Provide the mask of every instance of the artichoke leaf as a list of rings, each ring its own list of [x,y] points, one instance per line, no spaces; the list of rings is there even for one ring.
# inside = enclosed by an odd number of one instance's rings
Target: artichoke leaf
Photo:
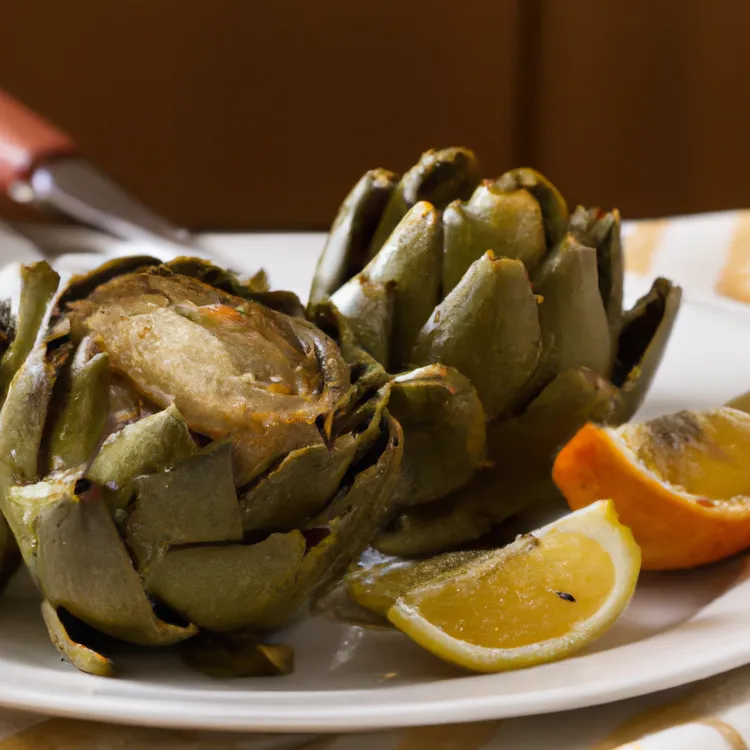
[[[455,147],[442,150],[430,150],[422,154],[418,163],[403,175],[399,183],[392,192],[370,244],[368,260],[373,258],[381,249],[404,216],[420,201],[426,201],[433,204],[439,211],[455,200],[468,200],[480,180],[478,162],[473,152],[465,148]]]
[[[144,569],[171,546],[201,543],[238,542],[243,538],[242,521],[232,475],[231,443],[211,445],[186,459],[171,469],[137,477],[134,481],[135,497],[131,505],[124,525],[126,542],[136,560],[139,569]]]
[[[587,246],[596,248],[597,254],[597,266],[600,292],[609,322],[612,345],[616,347],[622,316],[624,269],[620,213],[616,208],[610,212],[604,212],[599,208],[588,209],[578,206],[571,217],[569,230],[578,241]]]
[[[335,292],[331,301],[346,317],[361,346],[379,363],[388,364],[391,344],[396,288],[394,282],[380,283],[374,282],[363,273],[354,277]]]
[[[315,308],[312,321],[338,343],[345,362],[349,365],[351,374],[351,389],[348,395],[351,402],[355,403],[369,391],[378,389],[388,381],[389,377],[382,365],[360,345],[359,341],[348,321],[332,302],[328,301],[320,304]]]
[[[534,169],[528,168],[518,168],[505,173],[496,180],[496,186],[503,190],[512,191],[523,189],[529,192],[539,203],[544,221],[545,233],[548,249],[553,248],[562,240],[567,230],[569,214],[566,201],[556,187],[546,178]]]
[[[193,636],[198,630],[192,625],[183,627],[163,622],[156,617],[108,509],[96,487],[81,495],[67,494],[39,510],[33,525],[37,539],[36,562],[40,587],[45,598],[54,609],[62,607],[76,618],[107,635],[138,645],[170,645]]]
[[[43,601],[41,607],[42,616],[53,644],[64,658],[81,671],[88,674],[104,677],[114,676],[114,666],[111,660],[88,647],[72,639],[60,619],[57,610],[46,601]]]
[[[246,531],[265,529],[284,531],[303,526],[324,507],[335,494],[354,456],[358,441],[350,433],[337,438],[332,448],[320,444],[298,449],[288,454],[281,463],[266,474],[259,477],[240,497],[243,525]]]
[[[584,367],[606,377],[609,373],[613,362],[609,323],[599,288],[596,249],[582,245],[569,233],[545,260],[534,283],[534,289],[542,298],[539,311],[543,345],[542,363],[537,378],[542,388],[558,374],[567,370]]]
[[[7,488],[13,481],[35,482],[39,470],[40,454],[49,405],[55,383],[69,353],[69,345],[56,340],[55,335],[39,340],[14,375],[0,413],[0,504]]]
[[[522,261],[497,258],[490,251],[474,262],[461,281],[446,297],[420,332],[410,359],[414,364],[441,363],[455,368],[468,377],[476,389],[488,418],[493,419],[512,407],[536,371],[539,362],[541,338],[538,305]]]
[[[310,602],[346,569],[347,564],[365,550],[391,510],[391,498],[401,464],[403,436],[400,425],[385,411],[382,421],[384,447],[374,446],[371,452],[379,450],[373,464],[355,474],[350,486],[343,489],[333,502],[336,512],[328,517],[329,534],[309,549],[303,559],[293,589],[266,610],[255,624],[258,629],[273,630],[287,624],[309,607]]]
[[[392,382],[388,409],[404,430],[404,450],[401,470],[392,501],[400,508],[433,500],[465,484],[485,458],[485,417],[481,402],[470,380],[456,370],[442,365],[429,365],[397,376]]]
[[[662,359],[678,313],[681,300],[681,289],[665,278],[656,278],[649,292],[636,302],[633,308],[624,315],[618,343],[617,353],[611,379],[614,384],[620,388],[620,405],[613,417],[613,422],[618,424],[630,419],[640,407]]]
[[[218,679],[249,677],[283,676],[294,672],[294,650],[289,646],[282,644],[262,644],[242,635],[229,635],[213,633],[203,633],[183,644],[181,650],[183,658],[188,665],[197,671]]]
[[[185,460],[197,450],[185,420],[175,406],[171,406],[163,411],[126,426],[120,431],[109,436],[102,446],[85,475],[104,488],[104,496],[113,514],[124,510],[132,494],[132,480],[137,476],[156,472]]]
[[[207,545],[191,547],[173,547],[142,572],[144,583],[149,593],[200,628],[222,632],[257,629],[266,612],[293,595],[301,569],[306,543],[303,535],[297,530],[284,534],[273,534],[261,542],[253,544]]]
[[[458,498],[455,493],[431,503],[407,509],[391,521],[378,535],[373,543],[374,548],[385,554],[402,557],[420,557],[435,554],[458,547],[468,541],[478,539],[491,530],[492,524],[489,515],[475,502],[463,502],[467,499],[462,493]],[[507,509],[509,516],[521,507],[514,504]],[[474,476],[484,477],[483,472]],[[467,486],[473,486],[474,482],[470,481]]]
[[[0,364],[0,396],[5,397],[13,378],[31,353],[48,316],[50,303],[58,287],[60,277],[46,261],[21,266],[21,293],[17,325],[15,335]]]
[[[63,373],[60,385],[64,394],[59,397],[63,405],[54,418],[51,426],[48,449],[50,471],[61,471],[88,463],[100,442],[108,418],[110,374],[108,356],[102,352],[97,352],[95,342],[89,336],[81,342],[69,366]]]
[[[87,273],[73,276],[66,285],[57,301],[58,309],[62,310],[70,303],[85,298],[100,286],[120,276],[131,273],[139,269],[161,265],[161,260],[152,256],[144,255],[137,255],[117,258],[107,262]]]
[[[492,250],[497,257],[520,259],[528,269],[533,270],[543,258],[547,250],[542,212],[535,198],[524,189],[509,192],[498,189],[492,182],[486,181],[477,188],[470,201],[466,203],[455,202],[448,206],[443,214],[444,230],[443,291],[445,295],[458,284],[470,266],[488,250]]]
[[[297,317],[304,317],[304,308],[296,294],[288,291],[269,291],[265,271],[260,271],[251,277],[243,280],[237,273],[217,266],[202,258],[188,257],[181,257],[164,264],[163,268],[168,269],[173,273],[197,279],[210,286],[238,298],[258,302],[275,311]]]
[[[395,173],[382,169],[375,169],[367,172],[358,182],[344,200],[331,227],[328,239],[317,264],[310,293],[308,308],[310,312],[364,267],[370,245],[387,203],[398,181],[398,177]]]
[[[363,332],[367,334],[360,342],[374,357],[375,352],[368,349],[367,343],[374,338],[369,328],[381,321],[385,324],[389,319],[387,308],[390,302],[387,290],[392,287],[393,294],[389,352],[386,360],[376,357],[388,369],[398,369],[399,365],[406,363],[417,334],[437,304],[440,286],[442,246],[442,228],[439,214],[431,204],[421,201],[412,208],[394,230],[382,248],[365,269],[332,295],[331,301],[347,320],[358,337]]]
[[[468,483],[436,503],[411,509],[394,519],[378,537],[374,546],[385,554],[409,557],[434,554],[479,538],[496,526],[531,505],[560,497],[551,479],[551,467],[558,450],[588,421],[604,422],[613,414],[618,402],[618,391],[602,377],[584,369],[561,373],[518,418],[491,422],[487,427],[487,450],[490,466],[476,473]]]

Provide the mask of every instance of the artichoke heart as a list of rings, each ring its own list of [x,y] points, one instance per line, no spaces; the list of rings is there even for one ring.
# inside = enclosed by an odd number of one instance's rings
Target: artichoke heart
[[[235,652],[217,643],[242,643],[243,674],[283,674],[293,667],[291,652],[253,640],[303,614],[314,594],[341,573],[373,539],[389,513],[403,451],[400,427],[386,411],[390,387],[372,360],[353,340],[342,346],[304,317],[296,296],[268,291],[261,276],[246,280],[201,260],[185,258],[166,264],[145,258],[116,261],[74,281],[54,299],[58,278],[45,263],[26,268],[18,324],[5,327],[8,341],[0,372],[8,391],[0,410],[0,573],[11,567],[18,549],[42,596],[44,621],[59,652],[79,669],[106,677],[115,667],[89,640],[117,639],[141,646],[165,646],[190,639],[202,631],[199,663],[207,672],[206,658]]]
[[[497,178],[480,180],[476,158],[464,148],[429,151],[397,181],[388,173],[388,200],[372,198],[376,172],[367,173],[341,207],[316,273],[308,313],[314,319],[334,314],[345,321],[339,327],[385,370],[391,382],[390,405],[404,432],[404,456],[389,522],[374,544],[388,554],[418,556],[442,552],[472,542],[527,508],[563,503],[549,476],[555,453],[588,420],[617,424],[629,418],[642,402],[665,349],[679,306],[680,290],[662,278],[630,312],[623,311],[623,257],[619,211],[579,207],[571,215],[560,191],[543,175],[528,167],[513,169]]]

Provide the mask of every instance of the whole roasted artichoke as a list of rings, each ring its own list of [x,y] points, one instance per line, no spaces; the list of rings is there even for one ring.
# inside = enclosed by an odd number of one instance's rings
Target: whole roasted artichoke
[[[617,423],[627,420],[641,403],[660,361],[679,306],[680,290],[664,279],[657,279],[649,293],[628,312],[622,311],[623,267],[619,212],[578,207],[570,217],[564,198],[550,182],[532,169],[516,169],[493,180],[480,181],[476,157],[464,148],[429,151],[402,177],[381,169],[367,172],[347,196],[334,223],[312,285],[308,313],[312,319],[334,312],[342,317],[364,349],[391,373],[390,411],[404,429],[404,458],[394,497],[397,514],[375,544],[381,551],[399,555],[421,555],[445,550],[481,536],[523,508],[554,496],[549,470],[555,452],[588,420]]]
[[[401,429],[386,409],[390,387],[382,369],[329,319],[326,323],[341,341],[341,346],[306,319],[294,295],[265,291],[201,260],[182,259],[165,264],[145,257],[117,261],[75,280],[57,296],[58,276],[44,263],[25,267],[17,328],[3,326],[6,349],[0,367],[0,508],[44,601],[43,613],[54,643],[84,671],[108,675],[112,663],[73,637],[85,629],[135,644],[154,646],[181,642],[199,633],[258,634],[285,624],[303,609],[311,596],[347,566],[372,539],[387,514],[401,459]],[[0,549],[13,556],[6,525],[1,524]]]

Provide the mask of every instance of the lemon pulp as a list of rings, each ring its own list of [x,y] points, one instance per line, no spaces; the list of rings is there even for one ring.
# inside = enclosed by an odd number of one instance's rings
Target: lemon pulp
[[[633,453],[638,461],[662,481],[683,492],[713,502],[731,502],[733,498],[746,498],[750,493],[750,463],[747,459],[750,454],[750,415],[727,407],[708,412],[699,413],[685,411],[634,425],[629,425],[614,431],[617,436]]]
[[[578,624],[592,617],[608,597],[614,584],[615,570],[609,555],[597,541],[580,534],[553,531],[548,534],[528,553],[512,556],[500,567],[476,571],[434,587],[427,587],[408,597],[409,604],[423,617],[450,636],[482,647],[510,649],[564,636]]]

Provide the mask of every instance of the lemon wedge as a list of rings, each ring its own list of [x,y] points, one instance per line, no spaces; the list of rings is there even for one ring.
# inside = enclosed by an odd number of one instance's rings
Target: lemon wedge
[[[630,531],[620,523],[611,501],[599,501],[517,540],[512,544],[472,559],[459,568],[408,591],[387,610],[388,619],[415,642],[445,660],[478,672],[496,672],[536,665],[568,656],[602,635],[622,613],[634,593],[640,569],[641,553]]]

